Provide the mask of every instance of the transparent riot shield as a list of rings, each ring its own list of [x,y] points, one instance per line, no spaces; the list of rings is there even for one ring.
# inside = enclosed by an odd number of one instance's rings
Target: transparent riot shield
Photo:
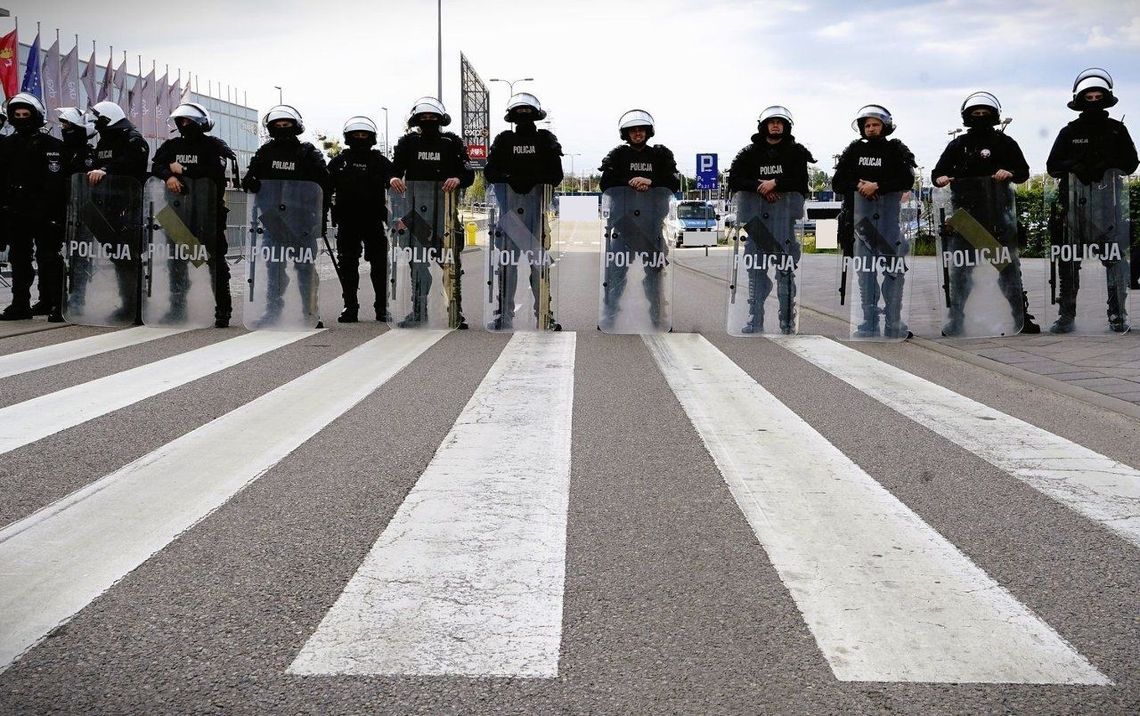
[[[799,291],[798,265],[802,251],[801,225],[797,226],[804,213],[804,196],[795,192],[783,194],[776,202],[770,202],[755,192],[737,192],[732,200],[736,218],[730,272],[727,312],[727,330],[730,335],[743,336],[770,333],[795,334],[798,328],[798,311],[797,298]]]
[[[1128,188],[1118,170],[1110,170],[1098,181],[1087,184],[1071,173],[1067,179],[1067,191],[1064,196],[1065,224],[1063,235],[1049,247],[1049,301],[1046,318],[1053,323],[1049,330],[1054,333],[1100,334],[1112,332],[1123,333],[1130,331],[1129,252],[1130,245]]]
[[[941,286],[945,305],[942,333],[946,336],[981,337],[1013,335],[1020,332],[1024,318],[1024,304],[1021,271],[1017,242],[1017,218],[1014,187],[1008,182],[998,182],[990,177],[956,178],[949,187],[950,207],[938,209],[941,229],[936,240],[941,272]]]
[[[461,274],[460,256],[462,231],[459,225],[457,192],[444,192],[440,182],[408,181],[405,192],[389,191],[389,245],[390,317],[395,328],[466,328],[462,321],[460,282]]]
[[[247,291],[243,322],[248,329],[293,330],[315,328],[320,322],[317,304],[319,281],[316,265],[319,252],[318,243],[322,228],[323,192],[318,184],[306,181],[282,180],[263,180],[259,190],[248,202],[249,232],[244,252],[247,260]]]
[[[667,188],[653,188],[643,192],[625,186],[608,189],[603,194],[601,207],[604,230],[601,265],[599,328],[606,333],[631,333],[635,334],[669,332],[672,321],[672,292],[673,286],[667,223],[673,197]],[[625,291],[629,282],[641,283],[641,291]]]
[[[552,231],[550,218],[552,186],[539,184],[524,194],[517,193],[506,184],[494,184],[488,202],[492,209],[488,217],[490,242],[486,256],[486,286],[484,314],[487,329],[495,331],[542,330],[559,330],[553,315],[557,290],[555,259],[558,251],[557,238]]]
[[[913,243],[910,239],[911,227],[904,225],[900,214],[904,192],[894,192],[867,199],[857,193],[853,198],[854,256],[844,258],[843,270],[850,278],[847,285],[847,300],[850,306],[850,338],[860,340],[902,340],[908,337],[909,288],[906,278]]]
[[[141,250],[144,233],[144,221],[142,209],[142,186],[132,177],[107,175],[95,186],[89,186],[85,173],[72,175],[65,252],[67,263],[67,282],[64,312],[67,321],[81,325],[120,326],[135,324],[139,319],[141,271]]]
[[[213,180],[206,178],[181,178],[179,192],[169,190],[164,180],[153,178],[146,185],[144,212],[149,231],[148,249],[144,256],[143,321],[148,324],[195,327],[212,326],[214,319],[214,289],[217,280],[214,253],[218,244],[218,187]]]

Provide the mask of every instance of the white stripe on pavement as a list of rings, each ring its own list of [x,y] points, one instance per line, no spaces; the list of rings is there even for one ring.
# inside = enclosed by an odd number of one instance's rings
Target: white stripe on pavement
[[[329,612],[288,670],[295,674],[386,674],[557,677],[561,636],[570,462],[575,337],[574,333],[516,333],[469,401],[434,457]]]
[[[301,331],[261,331],[253,332],[26,401],[0,409],[0,454],[5,453],[148,398],[241,363],[320,332],[316,330]]]
[[[1055,632],[925,522],[701,336],[690,333],[643,337],[661,370],[708,449],[777,572],[791,594],[837,678],[850,681],[1064,683],[1105,684],[1109,681]]]
[[[16,375],[163,338],[190,330],[189,328],[159,328],[147,326],[139,326],[60,343],[7,355],[0,356],[0,378]]]
[[[829,339],[817,336],[773,337],[775,342],[889,407],[1074,510],[1122,536],[1134,545],[1140,546],[1140,471],[1096,452]]]
[[[142,457],[123,468],[0,531],[0,671],[118,581],[256,479],[339,416],[352,408],[441,338],[447,331],[389,331],[304,375]]]

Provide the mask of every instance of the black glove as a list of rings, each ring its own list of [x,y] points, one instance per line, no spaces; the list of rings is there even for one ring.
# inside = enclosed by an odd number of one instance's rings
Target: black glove
[[[261,184],[260,180],[255,177],[252,177],[247,175],[242,182],[242,188],[251,193],[256,193],[260,190]]]

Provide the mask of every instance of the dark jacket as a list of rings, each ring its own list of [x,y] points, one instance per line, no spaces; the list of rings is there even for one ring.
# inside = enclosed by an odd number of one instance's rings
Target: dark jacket
[[[334,224],[353,221],[380,222],[387,220],[386,193],[390,180],[394,175],[393,164],[377,149],[348,148],[332,159],[329,166],[331,193],[335,198],[332,207],[332,216]]]
[[[562,149],[555,135],[548,131],[536,129],[533,125],[528,127],[520,124],[516,129],[502,132],[495,139],[490,150],[484,173],[487,183],[506,183],[516,192],[522,194],[529,192],[535,185],[542,184],[559,185],[564,177],[561,161]]]
[[[1062,196],[1066,195],[1069,172],[1075,174],[1085,183],[1099,181],[1107,170],[1116,169],[1126,175],[1135,171],[1138,165],[1137,150],[1125,126],[1120,122],[1110,118],[1105,110],[1087,110],[1060,131],[1049,154],[1046,167],[1049,174],[1062,180]]]
[[[65,161],[62,140],[38,131],[12,133],[0,147],[0,190],[6,214],[62,222],[66,211],[69,177]]]
[[[429,181],[442,182],[449,178],[459,178],[461,187],[469,187],[474,182],[474,172],[468,165],[469,161],[466,146],[458,136],[449,132],[442,132],[430,135],[413,130],[399,139],[394,151],[393,169],[395,176],[410,181]]]
[[[1017,142],[1006,134],[995,130],[992,126],[973,128],[952,140],[944,150],[931,174],[932,180],[942,176],[954,178],[988,177],[1000,170],[1009,171],[1013,176],[1012,183],[1024,183],[1029,177],[1029,166]]]
[[[761,181],[775,179],[778,192],[796,192],[807,195],[809,183],[807,164],[816,162],[812,154],[789,134],[776,144],[769,144],[763,134],[757,133],[752,136],[752,143],[741,150],[731,164],[729,175],[729,191],[755,192]]]
[[[224,193],[228,160],[236,159],[236,156],[226,142],[216,137],[204,134],[196,137],[177,136],[166,141],[156,150],[152,164],[151,171],[154,176],[164,180],[174,176],[169,165],[176,162],[183,166],[182,175],[189,179],[204,178],[214,179],[220,193]]]
[[[132,177],[142,185],[149,175],[149,161],[150,149],[146,141],[130,122],[125,118],[99,132],[99,140],[95,149],[95,169],[100,169],[111,175]]]
[[[642,177],[650,179],[653,187],[663,187],[675,192],[680,190],[680,180],[674,155],[668,148],[662,145],[645,145],[640,151],[627,144],[622,144],[613,149],[603,160],[600,169],[602,174],[600,184],[603,191],[610,188],[624,186],[635,177]]]
[[[327,195],[329,187],[329,175],[324,156],[315,146],[307,142],[300,142],[296,137],[290,136],[285,138],[271,139],[262,145],[253,156],[241,185],[248,191],[254,192],[259,191],[261,180],[283,180],[306,181],[317,183]]]
[[[852,142],[843,152],[838,160],[832,182],[833,189],[848,201],[856,191],[859,181],[870,181],[879,184],[880,194],[911,190],[913,186],[916,163],[913,153],[900,140],[877,138],[869,140],[862,139]]]

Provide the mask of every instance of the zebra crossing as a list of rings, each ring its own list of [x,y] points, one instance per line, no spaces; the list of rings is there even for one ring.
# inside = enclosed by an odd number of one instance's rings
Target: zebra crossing
[[[576,513],[572,465],[582,436],[656,430],[671,408],[642,386],[646,414],[641,425],[611,425],[574,411],[584,392],[599,389],[588,372],[618,353],[644,355],[642,379],[660,381],[689,423],[686,449],[706,452],[739,512],[756,541],[742,547],[767,560],[811,639],[803,648],[822,659],[835,682],[1024,684],[1111,687],[1129,679],[1113,661],[1027,602],[1023,585],[1011,587],[892,491],[879,476],[764,386],[768,379],[698,334],[611,338],[577,333],[496,335],[378,330],[331,359],[123,465],[0,529],[0,688],[31,677],[22,665],[55,648],[51,636],[125,585],[145,590],[145,566],[203,528],[209,516],[228,510],[238,496],[384,388],[400,395],[416,395],[419,365],[443,376],[466,355],[486,355],[469,391],[456,394],[443,439],[409,446],[415,479],[404,488],[388,484],[383,464],[349,464],[361,492],[395,489],[393,512],[374,534],[358,536],[364,552],[346,556],[341,579],[320,587],[329,596],[318,617],[297,631],[271,670],[278,677],[415,677],[563,679],[577,649],[567,598],[577,579],[566,558],[591,535],[590,516]],[[853,401],[870,399],[906,422],[1048,498],[1133,562],[1140,527],[1140,476],[1135,467],[820,335],[790,336],[753,344],[798,371],[817,370],[843,382]],[[194,391],[193,381],[296,346],[320,345],[321,331],[245,334],[0,408],[0,454],[35,449],[37,442],[173,390]],[[175,335],[130,329],[0,356],[0,385],[30,371],[66,370],[68,361],[115,350],[137,350]],[[1136,657],[1127,605],[1122,606],[1119,650]],[[636,444],[628,455],[613,455],[614,475],[637,475]],[[0,490],[40,477],[0,473]],[[630,513],[656,509],[653,505],[629,504]],[[82,646],[82,628],[67,634]],[[699,468],[678,464],[677,476]],[[683,585],[689,575],[666,575]]]

